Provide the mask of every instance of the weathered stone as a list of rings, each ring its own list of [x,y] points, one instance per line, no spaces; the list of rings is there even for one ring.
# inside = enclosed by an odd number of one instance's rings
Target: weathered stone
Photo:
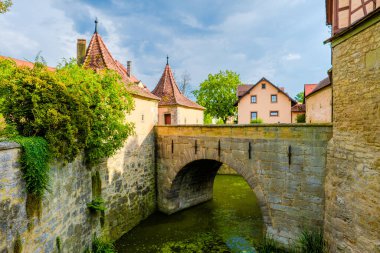
[[[333,54],[333,98],[334,102],[333,113],[334,117],[333,128],[334,135],[328,146],[327,165],[327,173],[325,183],[325,217],[324,234],[329,243],[331,252],[377,252],[380,241],[380,166],[378,162],[380,155],[380,136],[379,132],[380,120],[380,70],[379,66],[380,38],[380,22],[375,22],[363,31],[334,46],[332,50]]]
[[[330,125],[304,126],[296,125],[276,127],[264,126],[228,126],[223,127],[201,126],[196,127],[188,126],[177,127],[173,126],[162,126],[156,127],[157,139],[157,146],[171,146],[172,139],[176,152],[174,156],[166,156],[166,151],[159,148],[157,152],[158,207],[163,212],[172,213],[208,200],[212,198],[212,184],[217,171],[222,163],[227,165],[245,178],[257,196],[267,230],[274,238],[284,243],[289,243],[297,237],[306,220],[318,227],[322,228],[323,222],[324,198],[323,179],[325,164],[325,155],[323,151],[332,134]],[[192,150],[195,136],[198,141],[198,153]],[[251,143],[251,155],[249,155],[249,143]],[[289,156],[289,146],[293,147]],[[222,144],[219,150],[218,141]],[[247,137],[246,132],[252,133]],[[180,144],[175,142],[180,140]]]

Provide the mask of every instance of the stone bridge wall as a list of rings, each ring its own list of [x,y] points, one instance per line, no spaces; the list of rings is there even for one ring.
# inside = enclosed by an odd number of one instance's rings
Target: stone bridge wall
[[[332,135],[332,125],[287,125],[275,124],[277,125],[243,126],[162,126],[156,127],[157,153],[157,160],[158,208],[165,213],[172,213],[205,201],[212,198],[212,189],[213,181],[217,171],[222,163],[226,164],[243,176],[255,193],[258,199],[268,234],[285,243],[297,237],[299,232],[303,229],[323,226],[324,212],[324,182],[327,144]]]

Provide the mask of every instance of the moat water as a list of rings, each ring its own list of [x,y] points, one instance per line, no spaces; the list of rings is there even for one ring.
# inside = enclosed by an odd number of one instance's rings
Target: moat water
[[[263,221],[257,200],[255,195],[243,178],[239,176],[223,175],[218,175],[215,180],[213,200],[168,216],[159,212],[152,215],[118,240],[116,244],[118,253],[149,253],[160,252],[164,253],[175,252],[213,252],[236,253],[240,252],[251,253],[256,252],[253,247],[262,239],[263,227]]]

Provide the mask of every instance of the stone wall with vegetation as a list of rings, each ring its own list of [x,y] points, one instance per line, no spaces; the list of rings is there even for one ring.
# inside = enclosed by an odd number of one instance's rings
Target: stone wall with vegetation
[[[230,126],[156,126],[157,152],[157,176],[158,208],[165,213],[172,213],[208,200],[212,197],[212,187],[214,178],[221,164],[225,164],[232,168],[245,179],[255,193],[259,202],[267,232],[277,240],[289,245],[303,230],[323,228],[324,208],[324,185],[326,154],[327,144],[332,135],[332,125],[277,124],[269,125],[263,124],[259,126],[246,125]]]
[[[16,249],[21,245],[23,253],[34,252],[82,252],[90,244],[94,234],[106,236],[112,239],[116,239],[129,230],[155,210],[154,147],[154,136],[151,132],[142,142],[136,137],[130,137],[124,147],[114,157],[91,169],[85,166],[82,159],[78,158],[73,162],[65,165],[57,163],[50,166],[50,190],[44,197],[40,217],[28,218],[26,210],[26,197],[25,184],[21,173],[19,160],[21,151],[19,145],[12,143],[0,143],[0,252],[20,252]],[[86,205],[99,193],[105,201],[106,210],[102,212],[91,212]]]
[[[380,117],[380,21],[343,42],[333,47],[333,128],[334,136],[328,147],[327,173],[325,187],[326,202],[325,223],[325,236],[331,248],[331,252],[380,252]]]

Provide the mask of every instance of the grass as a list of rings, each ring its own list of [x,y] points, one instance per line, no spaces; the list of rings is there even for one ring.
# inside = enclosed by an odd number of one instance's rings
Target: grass
[[[113,242],[104,238],[94,237],[94,239],[92,245],[92,253],[116,253],[115,247]]]
[[[262,241],[256,248],[259,253],[328,253],[328,246],[326,242],[323,237],[323,231],[308,231],[304,230],[299,236],[296,242],[288,247],[287,248],[281,245],[271,237],[264,237]]]

